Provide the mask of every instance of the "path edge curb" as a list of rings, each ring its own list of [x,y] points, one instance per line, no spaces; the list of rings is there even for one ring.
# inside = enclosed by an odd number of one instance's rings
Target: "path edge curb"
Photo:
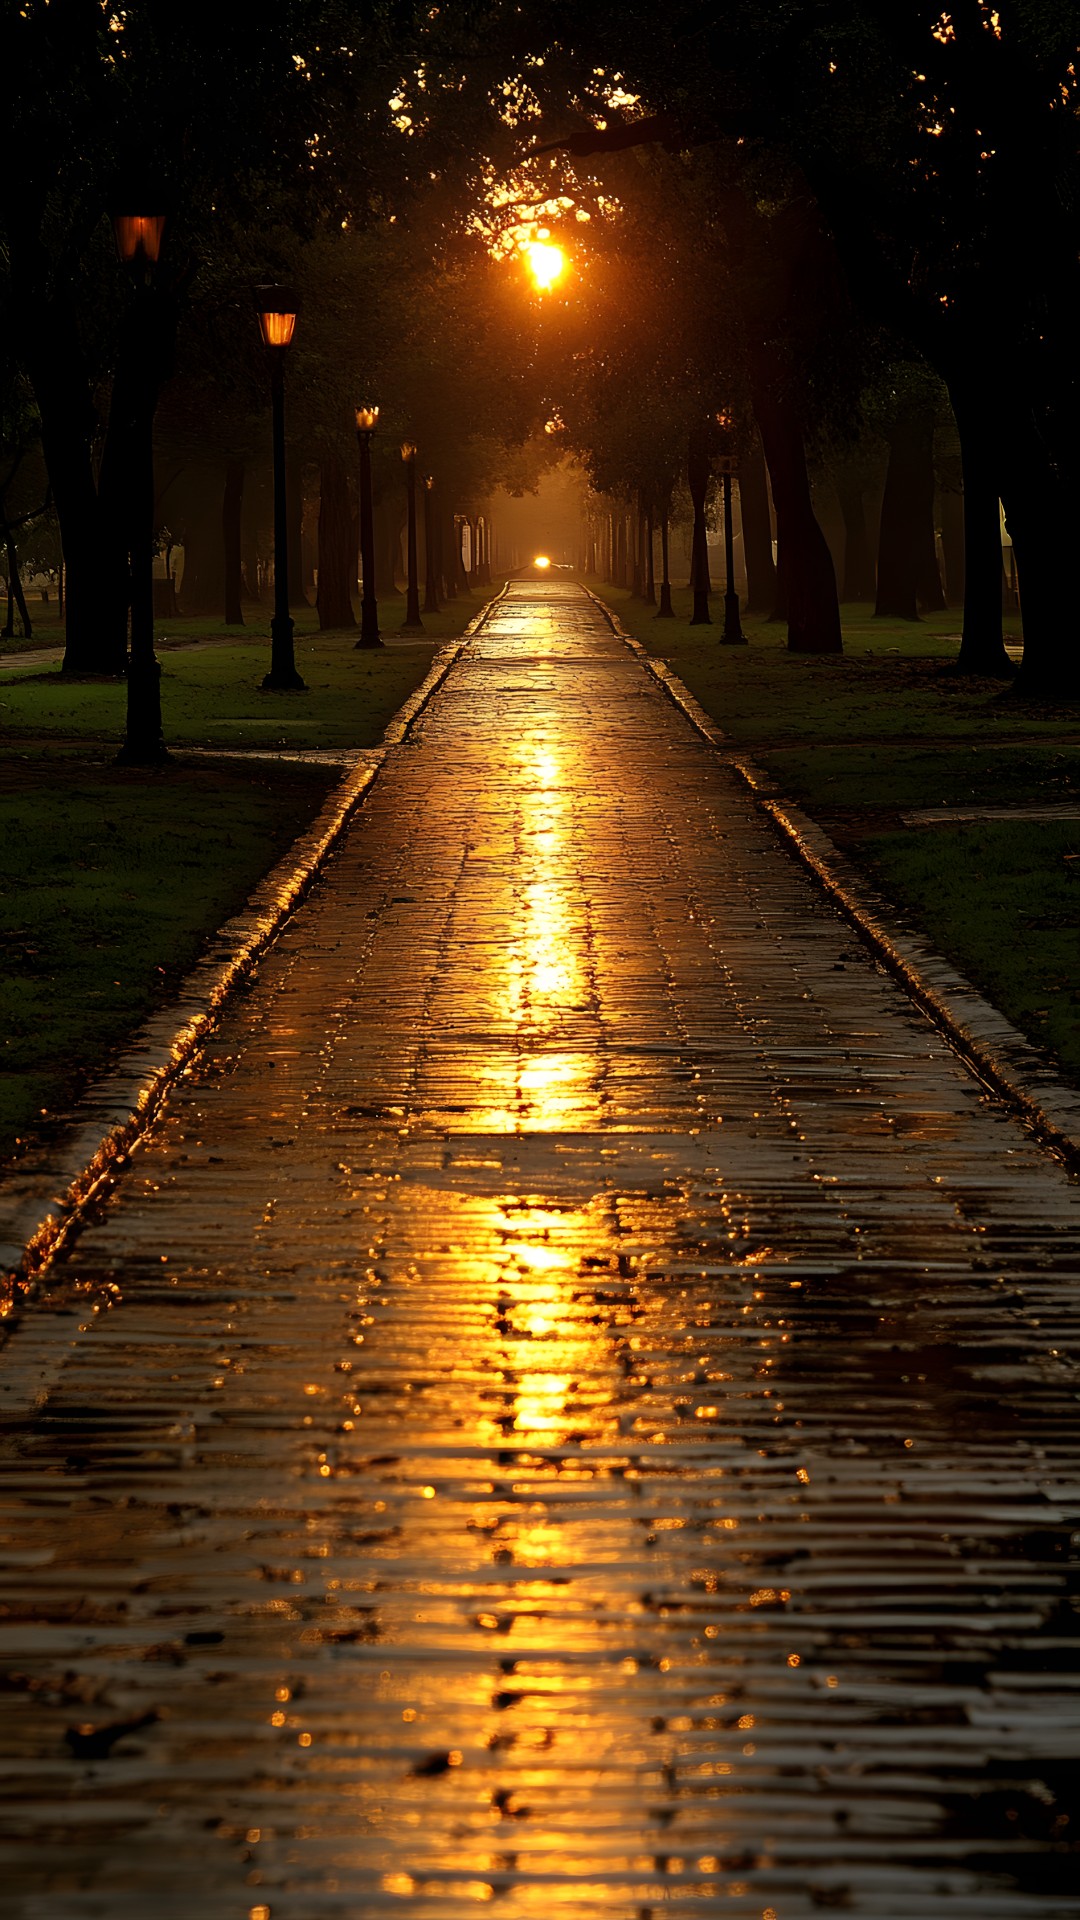
[[[256,886],[241,912],[227,920],[208,941],[206,951],[183,981],[176,997],[141,1026],[104,1078],[90,1085],[72,1108],[72,1128],[54,1159],[15,1167],[0,1184],[0,1326],[29,1299],[35,1278],[80,1226],[89,1208],[104,1197],[159,1109],[171,1085],[185,1072],[216,1024],[230,995],[246,980],[312,886],[393,749],[400,746],[466,646],[507,592],[506,584],[485,603],[461,634],[437,650],[427,674],[388,722],[379,747],[357,750],[368,757],[352,766],[328,796],[314,820]]]
[[[880,895],[812,818],[783,795],[774,780],[734,746],[667,663],[655,657],[622,626],[612,608],[589,588],[585,589],[618,635],[697,731],[741,777],[792,853],[803,863],[889,971],[983,1082],[1020,1116],[1044,1144],[1055,1150],[1073,1169],[1080,1169],[1080,1092],[1069,1086],[1019,1029],[994,1007],[893,905]]]

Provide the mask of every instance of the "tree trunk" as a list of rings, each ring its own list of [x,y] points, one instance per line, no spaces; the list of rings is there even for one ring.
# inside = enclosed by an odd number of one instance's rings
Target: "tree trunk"
[[[356,623],[352,595],[355,578],[357,534],[345,467],[337,452],[327,450],[320,460],[320,499],[318,519],[318,554],[317,605],[320,630],[335,629],[355,629]]]
[[[613,583],[618,589],[626,586],[626,515],[620,511],[615,518],[615,532],[613,578]]]
[[[229,458],[226,463],[222,513],[222,525],[224,568],[224,619],[226,624],[244,626],[241,604],[242,579],[241,532],[245,465],[243,459]]]
[[[106,520],[95,484],[90,452],[93,423],[87,396],[88,383],[74,319],[55,302],[40,301],[21,307],[20,337],[26,368],[34,389],[42,426],[42,449],[61,532],[65,563],[65,651],[62,670],[67,674],[122,675],[126,672],[128,585],[125,551],[120,528]]]
[[[656,606],[654,533],[653,510],[651,502],[645,510],[645,571],[644,594],[647,605]]]
[[[739,480],[743,535],[743,546],[747,577],[747,612],[770,615],[776,605],[776,568],[772,548],[772,536],[766,468],[759,437],[756,431],[748,440],[741,456]]]
[[[436,543],[438,558],[438,570],[440,597],[445,603],[454,600],[457,594],[457,582],[453,559],[453,554],[456,530],[453,512],[445,508],[438,508],[439,520]]]
[[[1045,444],[1036,416],[1018,407],[1009,422],[1009,442],[1001,468],[1001,489],[1017,572],[1024,637],[1024,653],[1016,693],[1041,700],[1080,699],[1080,651],[1076,639],[1074,542],[1080,519],[1080,489],[1071,474],[1064,473]]]
[[[669,509],[666,503],[661,512],[660,520],[661,568],[662,574],[657,618],[673,618],[674,614],[672,606],[669,561]]]
[[[875,615],[896,619],[917,621],[919,601],[929,610],[939,610],[944,604],[934,542],[934,516],[933,421],[925,413],[900,420],[890,436],[890,451],[881,511]]]
[[[874,558],[867,524],[863,484],[850,468],[840,468],[836,478],[836,490],[843,520],[845,534],[843,579],[841,597],[844,602],[874,601],[876,591]]]
[[[963,487],[963,548],[964,562],[963,633],[956,669],[961,674],[1011,678],[1016,672],[1004,645],[1002,617],[1002,553],[999,492],[999,452],[995,427],[981,390],[969,396],[954,389],[951,396],[960,440]]]
[[[690,624],[711,624],[709,601],[711,588],[707,545],[706,500],[710,474],[710,466],[707,431],[703,426],[692,430],[688,444],[687,467],[688,483],[693,509],[693,526],[690,580],[693,602]]]
[[[455,522],[455,536],[453,546],[453,554],[457,588],[458,592],[467,593],[470,587],[469,575],[465,564],[464,551],[464,532],[468,522],[463,518]]]
[[[843,652],[843,645],[835,573],[830,550],[813,511],[802,433],[791,399],[762,382],[753,400],[768,465],[777,517],[779,566],[778,590],[785,596],[789,651],[819,653]]]
[[[22,586],[15,543],[9,530],[5,528],[5,542],[8,578],[8,603],[6,623],[2,633],[4,638],[14,638],[14,615],[17,608],[25,639],[32,637],[32,627]]]

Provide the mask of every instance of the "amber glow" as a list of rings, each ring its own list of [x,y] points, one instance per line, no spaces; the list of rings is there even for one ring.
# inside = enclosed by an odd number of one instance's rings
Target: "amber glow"
[[[165,215],[116,214],[113,220],[115,238],[119,258],[124,265],[142,261],[152,264],[158,262],[165,223]]]
[[[355,408],[356,429],[361,432],[372,432],[377,425],[380,409],[376,406],[364,406]]]
[[[566,258],[562,249],[546,240],[540,239],[526,245],[524,252],[528,265],[538,289],[542,292],[548,291],[562,275],[566,266]]]
[[[495,1021],[527,1036],[522,1048],[492,1053],[479,1072],[476,1124],[483,1130],[517,1132],[594,1126],[598,1117],[596,1055],[579,1028],[588,1015],[591,993],[584,910],[578,888],[566,883],[564,868],[573,827],[572,780],[550,735],[541,726],[522,740],[513,765],[521,854],[512,895],[507,899],[508,925],[484,985]]]
[[[260,316],[260,324],[264,344],[271,347],[285,347],[291,343],[295,326],[295,315],[291,314],[269,312]]]
[[[539,569],[544,570],[549,568],[551,564],[549,556],[541,554],[536,556],[533,565]]]

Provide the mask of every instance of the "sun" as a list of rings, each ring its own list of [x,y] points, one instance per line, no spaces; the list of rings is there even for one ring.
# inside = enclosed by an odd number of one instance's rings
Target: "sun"
[[[562,249],[544,238],[526,244],[523,250],[530,270],[540,292],[547,292],[562,275],[566,266],[566,257]]]

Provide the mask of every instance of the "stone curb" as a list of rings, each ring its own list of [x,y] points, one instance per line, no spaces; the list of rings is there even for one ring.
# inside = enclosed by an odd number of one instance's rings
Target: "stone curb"
[[[824,832],[800,807],[784,799],[772,778],[736,750],[666,662],[653,658],[599,597],[586,589],[609,621],[613,631],[630,648],[703,738],[724,754],[788,844],[888,968],[974,1071],[1028,1123],[1036,1135],[1074,1167],[1080,1167],[1080,1093],[1066,1084],[1030,1041],[971,985],[893,905],[878,894]]]
[[[255,888],[244,909],[221,927],[184,983],[176,1000],[147,1021],[111,1071],[79,1100],[73,1114],[74,1125],[58,1152],[41,1161],[16,1167],[0,1187],[0,1320],[25,1299],[30,1282],[79,1225],[87,1209],[109,1189],[176,1078],[184,1072],[216,1022],[227,997],[251,971],[309,889],[393,748],[398,747],[465,647],[505,593],[505,587],[488,601],[460,636],[438,650],[427,675],[386,726],[381,747],[358,751],[358,759],[328,798],[313,823]]]

